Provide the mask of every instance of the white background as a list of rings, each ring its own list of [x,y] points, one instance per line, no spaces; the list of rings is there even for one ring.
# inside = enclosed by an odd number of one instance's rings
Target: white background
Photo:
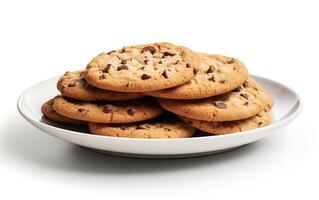
[[[217,2],[209,1],[111,1],[13,1],[0,1],[0,83],[1,87],[0,134],[0,199],[99,199],[171,199],[175,198],[192,199],[318,199],[319,158],[318,103],[319,33],[318,28],[319,8],[315,1],[221,1]],[[193,159],[156,161],[152,160],[137,160],[112,157],[94,153],[59,140],[45,134],[28,124],[18,113],[15,104],[20,93],[28,87],[42,80],[62,74],[67,70],[73,70],[83,68],[91,58],[100,52],[120,48],[125,45],[155,42],[166,41],[187,46],[197,51],[225,54],[239,58],[245,62],[251,73],[264,76],[286,84],[299,92],[304,101],[304,109],[300,116],[280,133],[230,153]]]

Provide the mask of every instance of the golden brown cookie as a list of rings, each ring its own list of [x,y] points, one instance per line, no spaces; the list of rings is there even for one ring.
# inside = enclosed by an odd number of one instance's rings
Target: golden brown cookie
[[[197,120],[192,119],[184,117],[180,117],[184,122],[193,127],[205,132],[213,134],[228,134],[232,133],[245,131],[263,127],[268,125],[271,124],[271,118],[268,112],[264,111],[263,111],[252,117],[245,119],[233,121],[217,122],[212,122]]]
[[[195,76],[193,68],[200,65],[202,61],[200,57],[185,47],[181,47],[168,43],[156,43],[154,44],[140,45],[125,47],[123,49],[114,51],[107,53],[102,53],[93,59],[87,66],[86,80],[91,84],[99,88],[115,91],[126,92],[142,92],[158,90],[172,87],[183,84],[191,79]]]
[[[204,62],[197,68],[197,72],[195,77],[186,83],[182,85],[167,89],[163,90],[147,92],[146,94],[156,97],[172,99],[199,99],[217,95],[228,92],[238,87],[244,83],[244,81],[248,79],[248,70],[242,62],[237,59],[224,56],[220,55],[214,55],[202,54]]]
[[[119,137],[136,138],[168,138],[166,139],[173,138],[184,138],[191,137],[193,134],[195,129],[185,124],[179,120],[170,120],[158,121],[155,120],[151,121],[137,123],[127,124],[106,124],[94,123],[90,122],[89,124],[90,132],[93,134],[107,136]]]
[[[259,84],[255,81],[250,78],[241,86],[227,93],[212,97],[204,99],[190,100],[180,100],[162,99],[158,99],[159,103],[164,109],[174,113],[178,115],[194,119],[208,121],[231,121],[243,119],[251,117],[255,115],[268,107],[271,108],[273,103],[271,98]]]
[[[87,125],[87,122],[79,120],[72,119],[59,114],[53,108],[53,106],[54,98],[53,98],[43,104],[41,108],[41,111],[44,117],[50,120],[62,123],[74,125]]]
[[[131,100],[141,98],[145,96],[140,93],[127,93],[112,91],[104,90],[95,87],[87,83],[85,79],[85,70],[79,70],[81,71],[70,72],[66,72],[59,80],[57,84],[58,90],[65,96],[75,99],[85,101],[118,101]]]
[[[55,111],[64,116],[74,119],[93,122],[102,123],[128,123],[141,121],[153,118],[160,115],[163,111],[156,101],[150,97],[146,97],[141,99],[136,100],[115,102],[101,103],[95,103],[83,102],[64,97],[57,97],[54,101],[53,107]]]

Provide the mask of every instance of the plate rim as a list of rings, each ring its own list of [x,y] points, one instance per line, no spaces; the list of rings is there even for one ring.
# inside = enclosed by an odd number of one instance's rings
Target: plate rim
[[[265,131],[272,129],[276,129],[280,128],[284,126],[293,120],[299,115],[302,110],[303,106],[303,102],[299,94],[292,89],[288,86],[281,83],[265,77],[257,75],[249,75],[253,78],[263,79],[269,82],[272,82],[284,88],[289,91],[296,96],[297,100],[298,107],[293,113],[286,117],[267,126],[256,129],[248,130],[249,131],[238,132],[230,134],[226,134],[207,136],[200,137],[180,138],[172,138],[168,139],[162,138],[158,139],[152,138],[131,138],[119,137],[105,136],[89,134],[84,134],[81,132],[65,129],[47,124],[35,119],[31,117],[24,113],[23,108],[22,102],[26,94],[36,86],[45,82],[51,79],[55,79],[60,76],[56,76],[36,83],[24,90],[17,100],[17,108],[21,116],[30,123],[38,128],[40,128],[36,124],[43,126],[47,128],[54,129],[61,134],[67,134],[84,135],[87,137],[91,137],[104,140],[122,140],[132,142],[142,142],[140,141],[147,142],[174,142],[179,141],[184,142],[182,141],[206,140],[209,138],[219,139],[235,137],[248,134],[253,134],[254,132]],[[44,132],[48,134],[47,132],[42,130]]]

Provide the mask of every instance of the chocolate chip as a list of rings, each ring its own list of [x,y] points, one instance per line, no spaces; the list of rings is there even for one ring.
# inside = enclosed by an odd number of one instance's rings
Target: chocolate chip
[[[108,73],[112,65],[111,64],[107,64],[107,66],[101,71],[104,73]]]
[[[146,74],[143,74],[141,77],[142,80],[146,80],[151,78],[152,77]]]
[[[138,68],[138,70],[144,70],[145,69],[144,65],[143,67]]]
[[[213,75],[212,77],[207,80],[215,82],[215,79]]]
[[[110,50],[107,54],[109,55],[115,52],[115,50],[111,51]]]
[[[197,74],[198,70],[194,68],[193,70],[193,74]]]
[[[142,53],[147,52],[147,51],[151,53],[152,54],[154,54],[156,51],[155,47],[151,46],[147,46],[142,49]]]
[[[227,107],[227,106],[224,102],[218,101],[216,102],[214,102],[213,105],[220,109],[226,109]]]
[[[109,105],[105,105],[103,109],[104,114],[105,113],[109,113],[113,111],[112,110]]]
[[[247,105],[250,103],[246,102],[244,104],[245,106],[249,106]]]
[[[99,76],[100,81],[101,80],[106,79],[106,75],[104,74],[103,74]]]
[[[126,84],[126,88],[131,87],[132,83],[133,82],[129,82]]]
[[[148,60],[144,60],[144,64],[147,65]]]
[[[167,131],[171,131],[171,129],[165,127],[164,130]]]
[[[122,65],[123,63],[123,65],[127,63],[127,61],[126,60],[122,60],[121,63]]]
[[[127,110],[127,114],[131,116],[133,116],[135,114],[136,110],[133,108],[131,108]]]
[[[69,87],[75,87],[75,83],[70,83],[66,86]]]
[[[163,77],[167,79],[168,77],[167,71],[165,69],[164,72],[162,74]]]
[[[78,112],[83,113],[84,113],[84,114],[88,112],[88,110],[86,109],[80,108],[79,107]]]
[[[128,67],[126,65],[122,65],[117,68],[118,71],[123,70],[128,70]]]
[[[232,59],[227,62],[228,64],[232,64],[236,62],[237,61],[233,58],[230,58]]]
[[[82,108],[79,108],[78,111],[80,112],[84,112],[86,110]]]
[[[162,64],[162,61],[159,61],[159,64]]]
[[[258,126],[260,126],[264,123],[262,122],[260,122],[259,121]]]
[[[187,63],[186,66],[187,68],[191,68],[191,65]]]
[[[125,52],[125,48],[124,47],[118,52],[120,53],[124,53]]]
[[[246,99],[248,99],[249,95],[244,93],[241,93],[240,96]]]
[[[165,52],[164,53],[162,57],[163,58],[167,56],[175,56],[176,54],[175,53]]]
[[[82,78],[79,82],[83,85],[87,85],[88,83],[85,78]]]
[[[217,81],[222,84],[223,84],[227,81],[224,79]]]
[[[210,66],[206,73],[213,73],[214,71],[214,67]]]

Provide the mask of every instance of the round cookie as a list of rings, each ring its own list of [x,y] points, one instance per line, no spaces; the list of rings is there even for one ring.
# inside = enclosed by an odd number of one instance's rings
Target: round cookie
[[[70,72],[66,72],[59,80],[57,84],[58,90],[65,96],[79,100],[86,101],[118,101],[138,99],[144,96],[140,93],[127,93],[111,91],[104,90],[95,87],[87,83],[85,79],[85,70],[79,70],[81,71]]]
[[[264,111],[263,111],[252,117],[245,119],[233,121],[219,122],[210,122],[198,120],[196,120],[184,117],[180,117],[181,121],[182,120],[189,125],[202,131],[213,134],[228,134],[232,133],[245,131],[254,129],[266,126],[270,124],[271,124],[271,118],[268,112]]]
[[[201,54],[204,59],[203,63],[196,69],[198,70],[195,77],[186,83],[182,85],[171,88],[165,89],[166,90],[153,91],[146,93],[148,95],[162,98],[175,99],[199,99],[217,95],[230,91],[240,86],[244,81],[248,79],[248,71],[244,64],[237,59],[224,56],[220,55],[215,55]]]
[[[82,102],[71,99],[64,97],[59,97],[54,100],[53,107],[55,111],[64,116],[74,119],[93,122],[102,123],[129,123],[134,122],[141,121],[153,118],[160,115],[163,111],[160,107],[156,101],[149,97],[137,100],[127,101],[114,102],[102,103],[96,103]]]
[[[177,114],[178,115],[194,119],[208,121],[231,121],[243,119],[251,117],[255,115],[263,110],[268,107],[271,108],[273,103],[271,98],[263,89],[260,85],[250,78],[249,78],[243,85],[227,93],[212,97],[204,99],[190,100],[180,100],[162,99],[158,99],[159,103],[164,109]]]
[[[50,120],[66,124],[75,125],[87,125],[87,122],[79,120],[72,119],[59,114],[53,108],[53,106],[54,98],[53,98],[43,104],[41,108],[41,111],[44,117]]]
[[[195,76],[193,67],[199,66],[202,62],[201,57],[184,47],[180,47],[169,43],[156,43],[154,44],[140,45],[125,47],[120,50],[112,51],[108,53],[102,53],[93,59],[87,66],[86,80],[91,84],[99,88],[115,91],[126,92],[144,92],[158,90],[172,87],[183,84],[191,79]]]
[[[95,123],[89,122],[89,128],[91,133],[96,135],[111,136],[115,137],[138,138],[157,138],[155,139],[164,138],[185,138],[190,137],[194,134],[195,129],[189,126],[178,120],[171,121],[167,120],[165,121],[155,121],[145,122],[130,124],[105,124]]]

